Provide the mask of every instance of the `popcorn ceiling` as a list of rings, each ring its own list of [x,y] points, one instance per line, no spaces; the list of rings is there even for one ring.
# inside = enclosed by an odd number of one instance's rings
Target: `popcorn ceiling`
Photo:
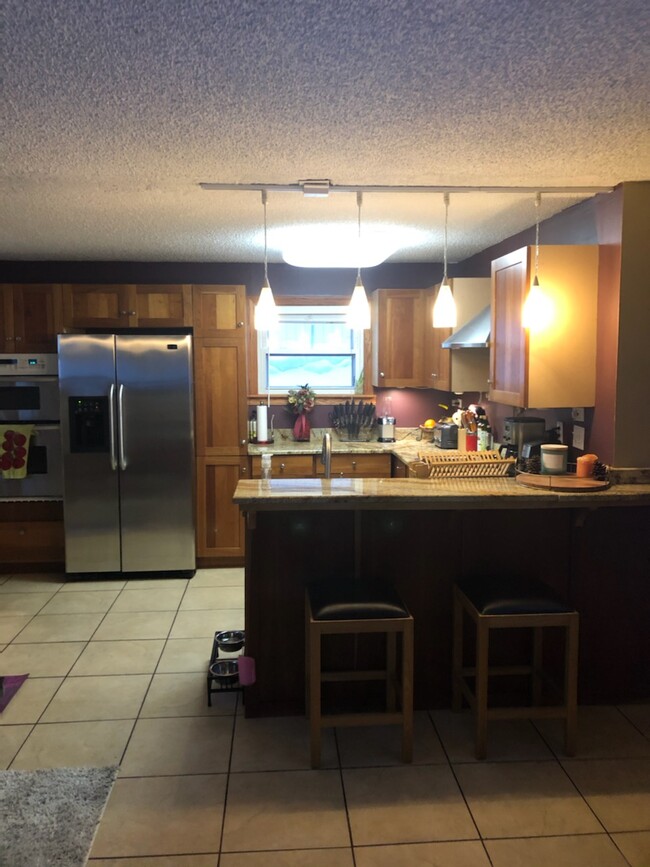
[[[560,186],[607,185],[650,178],[648,3],[641,0],[571,0],[482,0],[231,0],[5,0],[2,51],[0,258],[259,261],[263,256],[259,192],[202,192],[197,182],[288,184],[306,178],[330,178],[335,184]],[[470,193],[451,195],[449,231],[450,261],[464,258],[534,223],[533,197]],[[442,195],[365,195],[363,226],[401,224],[421,233],[391,261],[439,261],[442,256]],[[345,222],[356,232],[355,194],[334,194],[324,201],[306,200],[294,193],[268,196],[270,261],[279,261],[278,228],[306,222]],[[542,219],[567,207],[586,196],[550,195],[542,197]]]

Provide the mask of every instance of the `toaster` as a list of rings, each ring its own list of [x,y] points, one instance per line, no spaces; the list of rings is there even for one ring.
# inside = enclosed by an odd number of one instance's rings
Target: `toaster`
[[[433,442],[438,448],[445,449],[458,449],[458,427],[453,423],[445,423],[436,424],[433,433]]]

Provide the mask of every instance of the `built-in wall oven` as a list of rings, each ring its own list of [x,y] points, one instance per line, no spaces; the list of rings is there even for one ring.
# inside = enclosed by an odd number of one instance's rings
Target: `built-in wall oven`
[[[0,354],[0,451],[5,451],[11,444],[14,434],[21,434],[27,426],[32,426],[26,456],[26,475],[22,478],[16,478],[14,473],[0,470],[0,499],[11,500],[24,499],[62,498],[62,471],[57,354]]]

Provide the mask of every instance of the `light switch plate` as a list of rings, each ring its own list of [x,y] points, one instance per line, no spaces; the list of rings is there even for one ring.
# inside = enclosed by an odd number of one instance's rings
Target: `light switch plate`
[[[574,425],[573,430],[573,438],[572,443],[574,447],[580,450],[584,450],[585,446],[585,428],[578,425]]]

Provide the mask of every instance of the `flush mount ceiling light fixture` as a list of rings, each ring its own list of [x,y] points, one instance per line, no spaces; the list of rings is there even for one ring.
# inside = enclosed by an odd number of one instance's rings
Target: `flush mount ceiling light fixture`
[[[358,227],[359,259],[356,282],[351,298],[348,309],[347,322],[350,328],[357,330],[365,330],[371,328],[371,320],[370,307],[361,277],[361,216],[362,196],[362,192],[357,192]]]
[[[254,313],[254,326],[256,330],[268,331],[274,328],[277,324],[277,310],[268,277],[267,221],[267,190],[262,190],[261,195],[264,212],[264,281],[261,289],[260,294]]]
[[[443,271],[443,276],[433,308],[433,327],[438,328],[455,328],[457,323],[457,313],[456,306],[448,279],[447,272],[448,237],[448,225],[449,193],[445,192],[443,196],[445,208],[444,230]]]
[[[534,274],[531,286],[524,303],[522,310],[522,326],[530,331],[540,332],[549,325],[553,317],[553,311],[551,302],[549,298],[540,286],[538,277],[539,265],[539,237],[541,193],[537,192],[535,198],[535,207],[536,213],[535,232]]]

